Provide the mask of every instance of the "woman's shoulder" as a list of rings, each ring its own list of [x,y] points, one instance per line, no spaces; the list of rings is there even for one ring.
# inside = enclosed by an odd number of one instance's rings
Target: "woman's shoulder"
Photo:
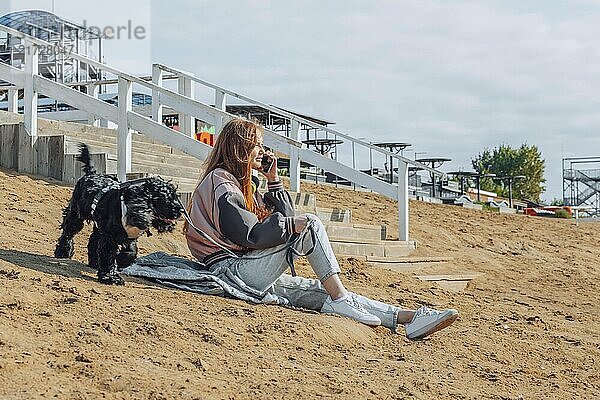
[[[237,181],[237,180],[233,174],[227,170],[223,168],[217,168],[210,172],[210,174],[211,174],[222,179],[227,180]]]
[[[222,168],[216,168],[208,173],[204,178],[198,187],[199,190],[209,185],[215,188],[218,186],[226,185],[227,186],[239,188],[239,183],[233,174],[226,170]]]

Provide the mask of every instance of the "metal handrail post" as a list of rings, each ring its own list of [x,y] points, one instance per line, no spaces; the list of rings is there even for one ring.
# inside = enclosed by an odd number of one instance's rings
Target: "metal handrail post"
[[[37,132],[38,102],[38,93],[35,89],[34,85],[35,77],[38,73],[38,58],[37,47],[31,41],[25,41],[25,60],[25,76],[24,99],[24,127],[31,137],[33,144],[37,140],[38,130]]]
[[[15,89],[9,89],[8,92],[8,110],[9,112],[18,113],[18,92],[19,92],[18,88],[13,88]]]
[[[153,88],[152,91],[152,119],[158,123],[162,123],[163,111],[163,106],[161,103],[160,92]],[[163,71],[156,65],[152,65],[152,83],[157,86],[162,87],[163,83]]]
[[[215,89],[215,108],[216,108],[226,113],[226,101],[227,101],[225,92],[221,90]],[[223,117],[221,116],[216,116],[214,125],[215,135],[218,136],[224,124]]]
[[[182,133],[188,136],[193,138],[195,134],[195,116],[180,112],[179,114],[179,128]],[[178,93],[190,99],[194,99],[194,82],[188,77],[179,77],[178,82]]]
[[[289,158],[290,160],[289,168],[290,188],[291,192],[300,192],[300,159],[299,155],[298,148],[294,146],[290,146]],[[300,122],[295,119],[292,119],[290,129],[290,138],[297,141],[300,141]]]
[[[409,241],[409,207],[408,184],[408,164],[399,160],[398,171],[398,200],[397,198],[398,206],[398,237],[400,241]]]
[[[118,110],[117,163],[117,177],[122,182],[126,181],[126,176],[131,170],[132,158],[131,154],[132,150],[132,136],[130,128],[129,130],[128,112],[132,110],[132,83],[123,77],[119,77],[118,88]]]

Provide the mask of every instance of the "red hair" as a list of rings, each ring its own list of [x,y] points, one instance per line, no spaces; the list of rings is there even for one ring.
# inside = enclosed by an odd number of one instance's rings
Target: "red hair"
[[[240,184],[245,203],[247,210],[255,214],[260,222],[270,214],[270,211],[263,206],[259,206],[255,199],[254,194],[257,189],[254,186],[252,180],[252,165],[253,161],[250,156],[256,145],[258,145],[263,133],[263,128],[259,123],[241,118],[234,118],[225,124],[217,138],[213,149],[204,164],[204,173],[201,178],[200,182],[211,172],[218,168],[222,168],[234,175]],[[187,229],[187,220],[184,229],[184,233]],[[191,201],[188,207],[191,208]]]

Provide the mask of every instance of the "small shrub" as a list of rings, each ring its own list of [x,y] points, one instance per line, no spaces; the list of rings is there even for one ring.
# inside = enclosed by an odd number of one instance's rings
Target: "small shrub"
[[[555,216],[557,218],[562,218],[566,219],[571,218],[571,216],[566,210],[562,209],[558,209],[557,211],[556,209]]]
[[[492,212],[498,212],[500,211],[498,207],[493,207],[487,204],[483,203],[483,210],[489,211]]]

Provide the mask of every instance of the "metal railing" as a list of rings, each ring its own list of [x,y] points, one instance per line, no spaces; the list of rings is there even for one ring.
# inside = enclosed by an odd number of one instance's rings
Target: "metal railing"
[[[15,85],[9,91],[9,111],[16,112],[18,88],[24,88],[24,125],[34,143],[37,137],[37,105],[38,93],[89,113],[91,122],[100,118],[117,123],[117,175],[122,181],[131,170],[131,142],[132,130],[142,133],[202,160],[206,158],[212,147],[193,139],[195,118],[214,125],[216,133],[234,115],[226,112],[227,96],[267,109],[273,113],[289,119],[291,128],[287,136],[265,128],[265,143],[272,148],[290,157],[290,186],[293,191],[300,191],[300,160],[309,163],[366,188],[398,200],[398,240],[408,240],[408,166],[412,165],[435,174],[443,174],[422,164],[355,138],[349,135],[319,124],[277,107],[269,105],[200,79],[186,72],[160,64],[153,64],[153,82],[129,74],[76,53],[69,56],[114,76],[118,86],[118,106],[109,104],[97,98],[97,82],[89,82],[88,95],[39,75],[38,70],[37,46],[46,46],[50,43],[1,25],[0,30],[25,40],[25,71],[0,63],[0,79]],[[300,140],[300,125],[320,130],[351,142],[353,147],[358,145],[398,161],[398,185],[390,184],[309,149]],[[152,91],[152,120],[132,110],[133,84]],[[170,107],[180,113],[180,133],[162,124],[162,106]],[[210,105],[194,99],[194,83],[215,90],[215,105]],[[177,92],[161,86],[165,71],[177,76],[178,82]]]

